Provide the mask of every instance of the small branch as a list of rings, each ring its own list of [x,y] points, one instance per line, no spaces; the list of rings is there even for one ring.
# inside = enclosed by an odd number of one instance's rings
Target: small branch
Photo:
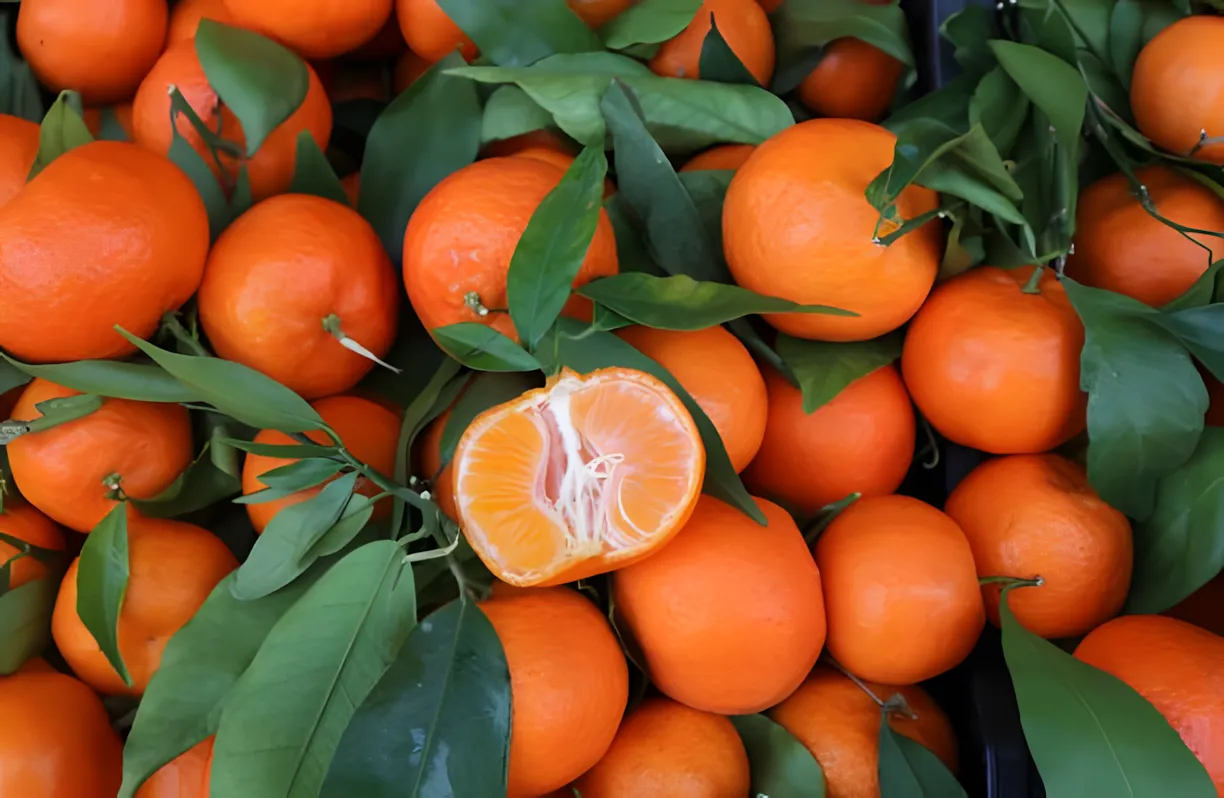
[[[344,348],[389,370],[396,374],[403,373],[400,369],[384,361],[364,346],[343,332],[340,318],[334,313],[321,320],[324,330],[331,334]]]
[[[491,312],[483,303],[478,293],[474,291],[466,293],[463,299],[464,303],[473,313],[482,318],[486,317]]]
[[[108,489],[105,498],[115,501],[126,501],[128,498],[121,486],[122,478],[120,474],[116,473],[112,473],[104,479],[102,484]]]
[[[1041,294],[1039,286],[1042,273],[1045,267],[1039,263],[1034,269],[1032,274],[1022,289],[1022,293],[1029,294]]]
[[[183,326],[174,312],[168,312],[162,318],[161,325],[163,329],[170,333],[173,338],[188,348],[195,355],[199,357],[211,357],[211,355],[195,337]]]
[[[1007,576],[988,576],[979,578],[979,585],[984,586],[994,584],[1001,584],[1008,588],[1033,587],[1040,587],[1044,585],[1044,579],[1039,576],[1034,579],[1026,579]]]

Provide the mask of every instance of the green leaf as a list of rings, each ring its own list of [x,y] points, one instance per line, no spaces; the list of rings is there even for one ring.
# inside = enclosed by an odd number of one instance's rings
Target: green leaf
[[[615,50],[624,49],[636,44],[655,44],[665,42],[682,32],[694,18],[702,4],[701,0],[641,0],[618,15],[600,30],[606,47]]]
[[[31,376],[25,373],[14,366],[8,357],[0,354],[0,389],[0,395],[3,395],[30,382]]]
[[[439,6],[480,49],[482,56],[500,66],[513,67],[528,66],[546,57],[560,53],[578,53],[603,50],[600,40],[562,0],[536,0],[526,3],[516,0],[437,0]]]
[[[1049,796],[1075,796],[1081,798],[1153,797],[1175,795],[1179,798],[1213,798],[1217,794],[1206,771],[1160,714],[1125,683],[1072,657],[1053,644],[1025,630],[1016,620],[1007,603],[1005,593],[1000,605],[1003,652],[1014,684],[1025,736]]]
[[[445,357],[432,374],[428,382],[407,407],[403,416],[397,446],[394,478],[397,484],[404,485],[409,484],[412,470],[412,450],[416,439],[432,421],[442,414],[466,384],[469,375],[460,375],[462,369],[458,362]],[[397,497],[393,507],[392,528],[397,535],[403,528],[406,509],[405,502]]]
[[[1110,64],[1124,87],[1129,89],[1133,66],[1143,46],[1166,27],[1185,15],[1165,0],[1117,0],[1109,19],[1108,40],[1109,44],[1108,53]]]
[[[222,412],[247,425],[262,429],[274,429],[286,432],[304,432],[323,429],[326,425],[314,409],[293,391],[259,372],[238,363],[217,358],[181,355],[160,348],[134,336],[116,325],[116,330],[190,390],[201,400],[209,403]]]
[[[751,795],[769,798],[823,798],[826,794],[825,778],[821,767],[812,754],[785,728],[762,714],[730,716],[748,753],[751,777]]]
[[[857,380],[896,361],[901,355],[903,337],[898,331],[871,340],[856,342],[824,342],[799,339],[780,333],[776,343],[777,351],[796,378],[803,394],[803,410],[809,414],[831,401],[844,389]]]
[[[939,27],[941,37],[954,45],[954,59],[975,83],[977,77],[992,69],[996,62],[987,45],[987,41],[999,37],[996,12],[986,6],[969,5],[947,17]]]
[[[404,552],[392,541],[377,541],[354,550],[325,573],[274,625],[253,661],[232,690],[222,710],[216,738],[212,776],[212,798],[248,798],[253,795],[317,796],[339,741],[356,710],[396,658],[417,617],[412,568],[403,564]]]
[[[80,95],[74,91],[61,91],[42,121],[40,128],[38,152],[31,169],[28,179],[32,180],[55,159],[72,149],[85,144],[92,143],[94,139],[80,113],[81,104]]]
[[[137,790],[154,772],[216,731],[221,708],[240,676],[248,669],[269,632],[288,608],[295,604],[324,570],[316,567],[288,587],[268,597],[250,602],[239,602],[231,593],[236,574],[227,575],[215,588],[195,615],[167,644],[160,665],[148,685],[124,749],[123,783],[117,798],[132,798]]]
[[[657,363],[611,333],[599,331],[589,331],[582,323],[562,317],[539,350],[552,353],[555,366],[567,366],[582,374],[608,367],[626,367],[649,373],[667,384],[689,411],[699,431],[705,448],[707,465],[703,491],[737,508],[763,526],[767,523],[763,513],[743,485],[732,465],[717,430],[704,412],[691,396],[669,372]]]
[[[337,459],[323,458],[307,458],[267,471],[259,476],[259,481],[268,488],[294,491],[298,491],[317,486],[330,479],[345,467],[345,463]]]
[[[704,40],[699,61],[699,72],[701,80],[756,86],[760,84],[727,43],[723,37],[713,13],[711,13],[711,28]]]
[[[179,131],[177,123],[180,114],[195,126],[198,131],[204,126],[178,90],[174,88],[171,92],[171,114],[176,123],[171,128],[172,141],[167,154],[168,159],[182,170],[193,183],[205,206],[209,222],[211,241],[215,241],[235,217],[231,209],[224,190],[203,155],[195,149]]]
[[[552,115],[542,108],[521,89],[513,85],[498,87],[489,97],[484,106],[481,125],[481,143],[485,144],[514,137],[520,135],[549,127],[553,122]]]
[[[127,504],[119,501],[87,536],[79,560],[76,578],[78,592],[76,609],[80,619],[112,666],[126,685],[131,686],[132,680],[120,652],[117,628],[129,578],[127,515]]]
[[[35,409],[42,415],[29,421],[10,421],[0,424],[0,445],[4,445],[25,434],[49,430],[87,416],[101,408],[104,401],[102,397],[90,394],[80,394],[72,396],[48,400],[38,403]]]
[[[129,135],[120,122],[116,112],[116,106],[107,106],[100,109],[100,116],[98,140],[125,142],[130,141]]]
[[[602,209],[602,199],[607,163],[603,148],[586,148],[568,169],[560,182],[538,205],[517,244],[510,262],[506,287],[509,312],[519,337],[532,350],[563,309],[571,294],[571,287],[581,268],[593,239]]]
[[[879,737],[879,772],[880,794],[897,798],[964,798],[967,794],[956,778],[936,755],[920,743],[893,731],[888,720],[888,711],[882,713]]]
[[[195,37],[195,48],[206,77],[223,103],[230,108],[241,124],[245,135],[247,157],[254,156],[270,133],[291,116],[301,105],[307,95],[309,87],[309,71],[304,61],[286,47],[257,33],[223,24],[209,19],[202,19]]]
[[[153,498],[144,500],[130,499],[143,516],[157,518],[171,518],[201,510],[213,504],[241,493],[241,481],[238,475],[229,473],[217,466],[213,456],[214,440],[206,442],[195,460],[170,486]]]
[[[735,173],[730,170],[698,170],[677,173],[679,180],[692,201],[703,224],[716,258],[723,264],[722,215],[726,192]]]
[[[1175,337],[1219,379],[1224,378],[1224,304],[1215,304],[1190,308],[1173,313],[1162,313],[1157,318],[1158,324]]]
[[[854,37],[873,45],[909,66],[913,66],[914,60],[909,44],[906,19],[897,2],[881,5],[862,4],[854,0],[787,0],[774,16],[773,25],[778,41],[778,50],[782,55],[799,50],[821,47],[838,38]]]
[[[475,322],[463,322],[434,329],[433,334],[438,343],[455,359],[472,369],[483,371],[533,371],[541,368],[537,360],[512,340],[491,327]]]
[[[398,333],[390,351],[383,359],[400,370],[400,374],[381,368],[372,370],[359,384],[359,389],[369,395],[383,397],[401,407],[407,406],[418,395],[439,365],[449,359],[431,337],[415,314],[410,312],[401,312]]]
[[[286,459],[298,459],[322,457],[332,457],[339,454],[339,447],[310,444],[268,444],[232,438],[221,438],[220,442],[244,452],[262,456]]]
[[[393,262],[398,266],[402,262],[404,233],[410,216],[425,195],[446,176],[475,161],[480,145],[481,129],[481,107],[475,88],[467,81],[447,74],[448,70],[465,62],[456,51],[438,62],[386,107],[370,131],[362,164],[358,211],[374,226]]]
[[[8,35],[0,37],[0,113],[10,114],[36,123],[43,118],[43,110],[39,87],[29,66],[13,48]],[[10,10],[0,10],[0,28],[11,32],[11,17],[15,17],[18,12],[18,6],[9,6]]]
[[[309,130],[302,130],[297,139],[297,150],[294,175],[289,191],[293,193],[314,195],[348,205],[348,198],[338,177]]]
[[[1128,297],[1078,284],[1069,278],[1063,280],[1067,295],[1085,324],[1086,338],[1081,358],[1081,388],[1089,393],[1087,425],[1090,440],[1087,467],[1089,479],[1105,501],[1137,520],[1145,520],[1154,509],[1156,481],[1185,463],[1194,451],[1203,428],[1203,417],[1209,404],[1206,389],[1190,357],[1174,337],[1157,327],[1158,311]]]
[[[1206,428],[1195,452],[1185,464],[1162,479],[1157,487],[1155,508],[1150,518],[1134,527],[1135,556],[1127,612],[1141,614],[1162,612],[1177,604],[1224,570],[1224,428]]]
[[[411,634],[400,655],[357,712],[341,740],[321,795],[325,798],[431,798],[435,795],[488,796],[505,794],[509,753],[511,699],[508,667],[495,630],[475,603],[456,600],[425,618]]]
[[[349,473],[328,484],[315,496],[305,501],[287,506],[277,513],[260,536],[246,561],[239,568],[232,586],[233,596],[243,602],[265,597],[290,584],[313,564],[314,559],[307,556],[309,551],[339,520],[355,488],[357,473]]]
[[[306,558],[311,560],[336,554],[350,544],[369,522],[373,515],[376,503],[372,498],[359,494],[353,494],[349,499],[340,518],[306,553]]]
[[[44,650],[50,640],[51,618],[60,584],[59,574],[51,574],[8,590],[8,578],[2,580],[0,594],[0,677],[12,674],[24,663]]]
[[[462,435],[469,425],[478,415],[486,410],[517,398],[526,392],[539,386],[533,376],[520,373],[487,373],[476,375],[456,402],[444,429],[439,446],[442,469],[451,462],[456,447]],[[425,474],[424,477],[432,480],[436,474]]]
[[[992,40],[989,44],[1000,65],[1030,99],[1049,119],[1061,144],[1070,152],[1077,152],[1088,96],[1087,86],[1075,68],[1059,58],[1035,46],[1002,40]]]
[[[1011,151],[1022,129],[1029,112],[1030,104],[1029,98],[1001,67],[996,66],[985,74],[975,89],[968,108],[969,125],[980,125],[999,153],[1005,154]]]

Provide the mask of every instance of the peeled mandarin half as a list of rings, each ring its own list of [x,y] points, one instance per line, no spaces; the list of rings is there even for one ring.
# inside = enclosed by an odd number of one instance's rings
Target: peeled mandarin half
[[[565,369],[547,385],[479,415],[466,430],[455,452],[454,490],[459,521],[470,544],[497,578],[516,586],[556,585],[620,568],[645,557],[667,542],[691,516],[701,488],[706,455],[697,429],[685,406],[660,380],[631,369],[607,368],[584,375]]]

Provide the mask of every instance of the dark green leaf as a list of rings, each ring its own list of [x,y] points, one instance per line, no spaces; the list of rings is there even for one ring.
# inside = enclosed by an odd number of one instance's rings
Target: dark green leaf
[[[129,574],[127,520],[127,504],[119,501],[87,536],[80,555],[76,577],[78,594],[76,609],[81,621],[125,684],[131,685],[132,681],[119,649],[117,625],[128,585]]]
[[[723,263],[722,222],[722,215],[726,192],[735,173],[730,170],[696,170],[676,173],[681,183],[688,194],[701,219],[716,258]]]
[[[299,135],[297,141],[297,150],[294,175],[289,191],[293,193],[314,195],[348,205],[348,198],[340,181],[326,157],[308,130],[303,130]]]
[[[217,358],[188,356],[167,351],[134,336],[121,328],[115,327],[120,333],[202,400],[235,419],[252,427],[290,432],[304,432],[322,429],[326,424],[307,402],[291,390],[259,372],[238,363]]]
[[[315,496],[305,501],[287,506],[276,514],[258,539],[250,555],[238,570],[231,589],[234,597],[242,601],[250,601],[265,597],[290,584],[313,564],[314,559],[307,556],[309,551],[339,520],[353,492],[358,474],[352,473],[340,477],[327,485]]]
[[[371,498],[360,494],[353,494],[349,499],[340,518],[306,553],[306,558],[312,560],[318,557],[330,556],[344,549],[365,527],[372,517],[376,504]]]
[[[1219,379],[1224,379],[1224,304],[1213,304],[1200,307],[1189,308],[1171,314],[1165,313],[1157,316],[1158,322],[1164,329],[1176,336],[1179,341]]]
[[[1000,40],[991,40],[990,45],[1000,65],[1030,99],[1048,118],[1061,144],[1070,152],[1077,152],[1088,96],[1087,86],[1076,69],[1057,57],[1035,46]]]
[[[439,6],[478,46],[483,56],[499,66],[513,67],[528,66],[546,57],[560,53],[579,53],[603,50],[600,40],[562,0],[536,0],[526,3],[515,0],[437,0]]]
[[[316,567],[288,587],[268,597],[250,602],[240,602],[231,595],[235,573],[221,581],[189,622],[168,642],[159,667],[147,687],[124,750],[124,778],[117,798],[133,798],[136,791],[159,768],[215,732],[222,704],[253,660],[271,629],[290,606],[294,605],[324,570]]]
[[[362,166],[358,211],[374,226],[393,262],[398,265],[402,261],[404,233],[410,216],[424,196],[443,178],[474,161],[481,145],[481,108],[475,88],[469,81],[446,74],[447,70],[465,63],[461,55],[452,53],[434,65],[386,108],[370,131]]]
[[[870,5],[851,0],[786,0],[773,18],[773,26],[778,39],[778,48],[781,54],[807,48],[823,46],[838,38],[854,37],[873,45],[906,64],[912,66],[914,61],[909,45],[906,20],[897,2],[881,5]]]
[[[797,380],[789,368],[776,351],[773,345],[767,342],[758,328],[766,328],[764,322],[757,320],[754,327],[753,320],[745,318],[731,321],[726,326],[750,351],[756,358],[773,368],[785,377],[791,384],[797,384]],[[774,333],[770,329],[766,332],[772,338]]]
[[[470,368],[481,371],[532,371],[541,369],[536,359],[512,340],[491,327],[475,322],[463,322],[438,328],[432,331],[436,340],[452,357]]]
[[[1224,270],[1224,260],[1219,260],[1214,263],[1181,295],[1161,308],[1166,315],[1182,310],[1202,307],[1210,304],[1213,300],[1220,272]]]
[[[699,75],[702,80],[757,86],[761,85],[726,42],[719,29],[713,13],[711,13],[711,29],[704,39],[699,62]]]
[[[702,4],[701,0],[641,0],[610,21],[601,31],[606,46],[610,49],[624,49],[636,44],[655,44],[665,42],[683,31],[693,19]]]
[[[616,240],[619,269],[620,273],[633,272],[641,272],[661,276],[665,273],[653,260],[642,238],[634,211],[629,208],[623,197],[619,192],[604,200],[604,206],[612,225]]]
[[[964,798],[966,793],[955,777],[934,753],[921,744],[893,731],[888,721],[888,712],[884,711],[879,734],[879,779],[881,796],[896,798]]]
[[[918,122],[923,123],[934,120],[960,132],[968,131],[968,107],[981,78],[975,74],[961,74],[954,78],[945,86],[927,95],[918,98],[893,112],[883,123],[884,127],[899,135],[910,125]]]
[[[429,381],[408,406],[401,421],[401,428],[396,450],[395,481],[401,485],[409,484],[412,469],[412,451],[416,438],[429,424],[446,410],[467,382],[467,375],[460,375],[462,368],[457,362],[449,358],[444,358],[432,375]],[[406,510],[404,501],[397,499],[393,511],[392,528],[397,534],[402,529]]]
[[[1057,0],[1056,7],[1067,20],[1069,28],[1074,35],[1073,42],[1078,50],[1086,50],[1091,53],[1105,54],[1108,48],[1109,26],[1109,19],[1115,0]],[[1023,0],[1022,6],[1030,8],[1036,13],[1049,14],[1046,0]]]
[[[1006,593],[1000,604],[1003,650],[1015,688],[1024,732],[1048,795],[1105,798],[1175,795],[1179,798],[1213,798],[1216,794],[1209,775],[1166,720],[1145,700],[1123,682],[1072,657],[1056,646],[1022,628],[1007,605]]]
[[[1190,357],[1175,338],[1156,325],[1159,312],[1137,301],[1105,290],[1083,286],[1065,277],[1066,292],[1085,325],[1086,339],[1081,358],[1081,387],[1088,392],[1088,475],[1094,487],[1107,502],[1139,521],[1147,518],[1153,510],[1157,480],[1181,466],[1193,454],[1203,427],[1203,417],[1209,402],[1203,382]]]
[[[903,337],[898,331],[871,340],[856,342],[824,342],[798,339],[779,333],[775,348],[796,378],[803,393],[803,404],[805,413],[811,413],[831,401],[844,389],[856,380],[896,361],[901,355]]]
[[[10,391],[29,383],[32,377],[25,373],[12,364],[7,356],[3,356],[0,360],[0,397]]]
[[[1028,97],[1001,67],[996,66],[984,75],[974,92],[968,108],[970,125],[981,125],[986,134],[994,145],[998,153],[1005,154],[1011,151],[1028,115],[1030,104]]]
[[[1142,47],[1163,29],[1184,16],[1175,6],[1164,0],[1117,0],[1109,19],[1108,39],[1109,43],[1108,53],[1111,66],[1125,89],[1129,87],[1133,66]]]
[[[451,462],[456,446],[467,427],[478,415],[486,410],[517,398],[529,390],[538,387],[537,381],[528,375],[520,373],[490,374],[476,375],[456,402],[448,420],[439,444],[441,463],[443,468]],[[424,474],[426,478],[433,479],[436,474]]]
[[[215,743],[212,776],[212,798],[249,798],[253,795],[318,796],[338,743],[357,709],[395,659],[416,621],[415,589],[411,568],[403,564],[403,551],[392,541],[377,541],[354,550],[325,573],[274,625],[253,661],[232,690],[222,710]]]
[[[306,98],[309,87],[309,72],[305,62],[289,49],[257,33],[223,24],[209,19],[202,19],[195,37],[196,51],[206,76],[222,102],[231,110],[241,123],[245,137],[247,156],[254,156],[270,133],[295,112]]]
[[[51,618],[59,588],[58,574],[51,574],[9,590],[7,576],[0,585],[0,631],[0,677],[10,675],[28,660],[45,649],[50,639]]]
[[[308,444],[267,444],[232,438],[221,438],[223,443],[241,451],[266,457],[293,459],[324,457],[332,457],[339,453],[339,447]]]
[[[187,469],[167,488],[155,497],[145,500],[131,500],[143,516],[158,518],[170,518],[201,510],[215,503],[239,494],[242,488],[240,479],[237,474],[228,473],[216,465],[213,454],[214,441],[207,441],[204,445],[199,455]]]
[[[62,91],[46,114],[40,127],[39,148],[28,178],[33,179],[54,160],[71,149],[95,141],[82,118],[80,110],[81,106],[80,95],[73,91]]]
[[[98,140],[102,140],[123,142],[130,141],[130,137],[119,120],[116,110],[116,106],[105,106],[100,111],[100,116]]]
[[[481,144],[502,140],[549,127],[553,122],[552,115],[542,108],[521,89],[512,85],[498,87],[486,101],[482,115],[481,136]]]
[[[102,407],[104,398],[91,394],[81,394],[72,396],[48,400],[38,403],[35,408],[41,415],[29,421],[10,421],[0,424],[0,445],[4,445],[25,434],[49,430],[61,425],[72,422],[89,415]]]
[[[38,85],[29,66],[13,48],[8,35],[0,36],[0,113],[8,114],[34,122],[39,122],[43,117],[43,108]],[[11,18],[16,16],[19,6],[9,5],[7,10],[0,10],[0,29],[11,31]]]
[[[491,624],[476,605],[465,601],[454,601],[428,617],[413,631],[399,656],[357,712],[342,739],[321,794],[325,798],[432,798],[436,795],[470,796],[503,795],[506,789],[511,703],[509,674],[501,644]]]
[[[235,186],[230,198],[228,206],[231,218],[236,219],[252,207],[254,203],[248,170],[244,163],[240,168],[235,182]],[[344,200],[347,205],[347,195]]]
[[[506,288],[509,311],[519,338],[532,350],[560,313],[571,294],[571,286],[581,268],[594,236],[600,217],[607,162],[603,149],[587,147],[571,165],[560,182],[538,205],[517,244],[510,262]]]
[[[171,129],[172,141],[167,156],[193,183],[205,206],[209,221],[210,237],[214,242],[234,218],[224,190],[204,157],[187,140],[178,130],[177,121],[179,113],[190,119],[193,114],[185,112],[190,108],[176,87],[171,93],[172,113],[176,123]]]
[[[987,45],[988,39],[998,38],[997,17],[993,9],[986,6],[970,4],[949,16],[940,26],[940,35],[955,46],[954,59],[973,79],[995,67],[995,59]]]
[[[297,491],[317,486],[331,478],[346,466],[342,461],[328,458],[307,458],[267,471],[259,476],[259,481],[265,486],[269,488]]]
[[[399,407],[405,407],[412,402],[441,363],[449,359],[430,336],[414,313],[401,311],[399,329],[391,350],[383,359],[391,365],[399,369],[401,373],[396,373],[384,368],[373,369],[359,384],[359,388],[365,395],[380,396],[392,402]]]
[[[817,760],[789,731],[763,714],[730,716],[748,753],[751,776],[751,795],[766,798],[822,798],[826,795],[824,774]]]

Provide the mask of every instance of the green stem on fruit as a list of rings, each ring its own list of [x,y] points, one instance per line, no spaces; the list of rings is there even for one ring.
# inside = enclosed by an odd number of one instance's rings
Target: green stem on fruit
[[[1040,294],[1039,284],[1042,273],[1045,268],[1043,264],[1038,264],[1034,269],[1032,274],[1022,289],[1022,293],[1029,294]]]
[[[107,488],[106,499],[114,501],[125,501],[129,498],[122,489],[122,476],[117,473],[112,473],[103,479],[102,484]]]
[[[330,314],[322,319],[323,329],[332,335],[344,348],[385,368],[396,374],[403,373],[400,369],[384,361],[364,346],[343,332],[340,318],[335,314]]]
[[[1005,589],[1010,589],[1024,587],[1040,587],[1044,585],[1044,579],[1039,576],[1034,579],[1028,579],[1006,576],[987,576],[979,578],[979,585],[982,586],[997,584],[1003,585]]]

